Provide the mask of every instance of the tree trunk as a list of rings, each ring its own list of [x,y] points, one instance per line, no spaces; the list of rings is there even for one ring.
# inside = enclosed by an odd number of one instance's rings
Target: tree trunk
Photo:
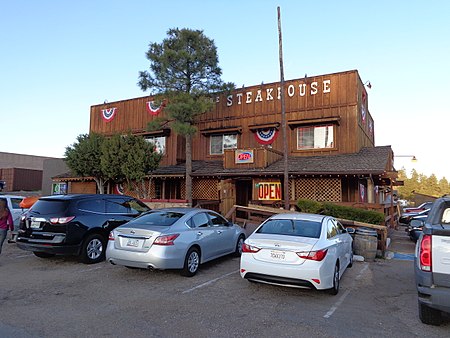
[[[191,177],[192,171],[192,148],[191,150],[192,142],[192,136],[190,135],[186,135],[186,180],[185,178],[186,186],[185,184],[186,190],[186,197],[189,206],[192,206],[193,199],[192,192],[192,175]]]

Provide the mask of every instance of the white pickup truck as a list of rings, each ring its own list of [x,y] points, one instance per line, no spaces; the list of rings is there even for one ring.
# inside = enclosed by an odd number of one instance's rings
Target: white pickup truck
[[[24,196],[12,195],[6,195],[0,194],[0,199],[6,200],[7,206],[10,211],[11,212],[14,224],[15,229],[16,231],[20,221],[20,217],[22,214],[26,209],[22,209],[19,205],[20,203],[24,198]]]
[[[423,232],[416,244],[415,261],[415,273],[418,295],[419,317],[423,323],[433,325],[440,325],[442,322],[442,312],[450,313],[450,196],[445,196],[435,201],[424,224]]]

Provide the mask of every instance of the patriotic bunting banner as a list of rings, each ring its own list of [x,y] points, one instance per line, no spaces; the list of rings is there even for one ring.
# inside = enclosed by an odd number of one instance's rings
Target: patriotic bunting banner
[[[154,101],[150,101],[146,103],[146,108],[148,113],[152,115],[157,115],[162,111],[166,104],[164,100],[159,106],[156,105]]]
[[[102,109],[101,111],[101,115],[103,119],[107,122],[111,122],[114,117],[116,113],[117,109],[118,108],[108,108],[106,109]]]
[[[259,129],[254,133],[255,139],[256,139],[258,143],[266,145],[272,144],[275,140],[278,135],[278,130],[275,128],[268,128],[264,129]]]
[[[122,184],[116,184],[114,187],[114,194],[123,195],[124,193],[124,189]]]

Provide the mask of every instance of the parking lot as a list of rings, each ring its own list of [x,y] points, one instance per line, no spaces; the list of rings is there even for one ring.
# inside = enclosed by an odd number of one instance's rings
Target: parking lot
[[[5,244],[0,259],[0,304],[2,311],[0,322],[0,337],[78,337],[107,336],[150,337],[381,337],[441,337],[450,335],[450,324],[448,320],[440,327],[427,326],[419,322],[412,261],[399,255],[390,260],[378,259],[374,262],[355,262],[354,266],[346,271],[341,281],[341,288],[337,297],[311,290],[295,289],[252,283],[242,279],[239,274],[239,259],[231,256],[225,257],[202,266],[198,274],[192,278],[181,277],[178,271],[148,271],[115,266],[105,262],[92,265],[81,264],[73,257],[37,258],[31,253],[20,250],[13,244]]]

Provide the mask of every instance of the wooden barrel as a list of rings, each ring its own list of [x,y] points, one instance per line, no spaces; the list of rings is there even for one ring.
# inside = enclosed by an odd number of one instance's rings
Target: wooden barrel
[[[368,228],[361,227],[361,228],[356,229],[355,234],[353,245],[354,250],[354,254],[358,255],[363,256],[366,261],[371,261],[375,259],[377,252],[377,242],[378,242],[376,230]]]

